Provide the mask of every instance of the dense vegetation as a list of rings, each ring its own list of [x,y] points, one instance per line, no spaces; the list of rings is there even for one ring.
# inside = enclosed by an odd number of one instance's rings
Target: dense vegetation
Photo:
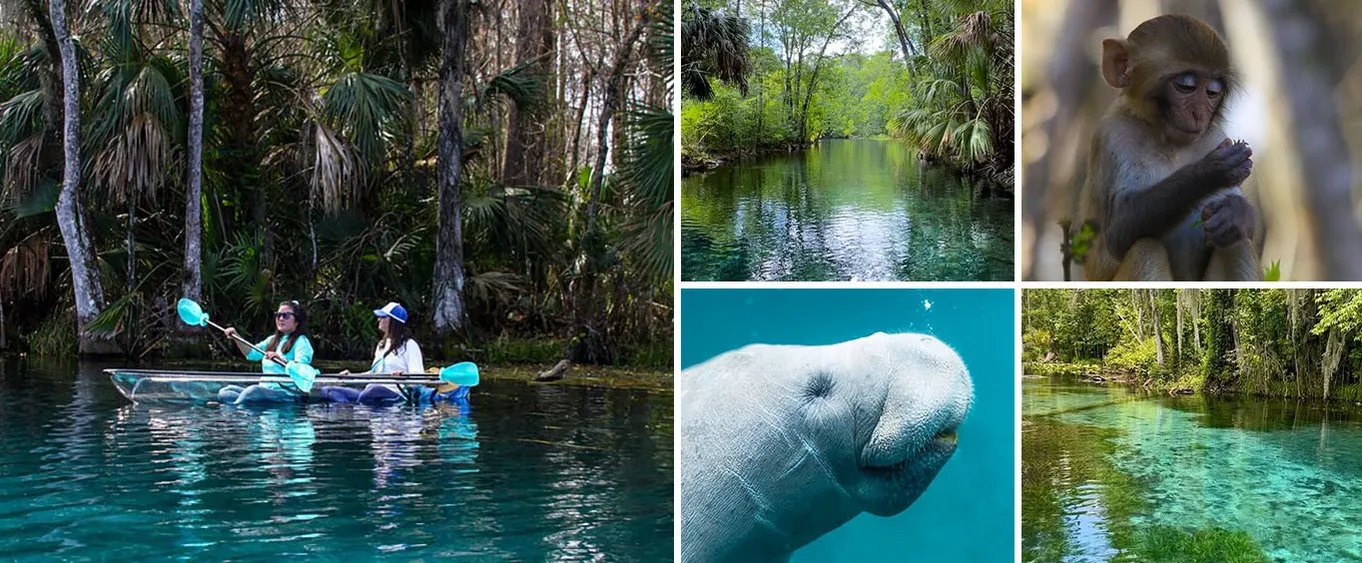
[[[90,0],[52,3],[27,0],[0,3],[0,350],[62,353],[112,351],[130,356],[187,351],[209,340],[181,332],[172,304],[185,294],[202,300],[215,320],[257,337],[270,330],[269,314],[282,299],[298,299],[311,309],[310,329],[321,357],[363,357],[377,337],[371,310],[395,299],[412,311],[417,336],[440,358],[521,347],[512,357],[669,366],[672,358],[672,26],[670,2],[612,3],[595,0],[415,0]],[[77,120],[78,143],[64,148],[63,124]]]
[[[1080,290],[1038,289],[1023,291],[1023,358],[1029,372],[1048,372],[1054,363],[1094,363],[1093,370],[1133,375],[1139,383],[1152,386],[1189,388],[1210,392],[1236,392],[1283,397],[1362,400],[1362,289],[1096,289]]]
[[[821,138],[892,136],[912,145],[924,159],[944,161],[1010,185],[1013,159],[1013,3],[1007,0],[881,0],[877,2],[802,0],[750,0],[746,3],[711,0],[684,0],[682,11],[682,160],[692,162],[799,146]],[[888,15],[890,36],[862,38],[868,21]],[[863,43],[881,41],[887,47],[869,54],[857,50]]]

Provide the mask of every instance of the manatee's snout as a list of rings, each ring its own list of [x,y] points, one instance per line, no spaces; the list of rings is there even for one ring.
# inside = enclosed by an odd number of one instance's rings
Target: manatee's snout
[[[957,445],[957,430],[968,412],[972,399],[972,383],[963,362],[951,348],[934,337],[917,334],[884,335],[878,334],[871,338],[883,341],[875,343],[886,382],[881,410],[873,431],[861,451],[859,465],[864,476],[866,511],[883,516],[893,515],[905,509],[917,499],[954,452]]]

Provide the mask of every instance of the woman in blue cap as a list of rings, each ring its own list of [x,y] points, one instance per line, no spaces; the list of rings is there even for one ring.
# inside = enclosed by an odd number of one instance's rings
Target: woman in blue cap
[[[310,364],[315,353],[306,332],[307,312],[297,301],[285,301],[280,303],[274,317],[276,332],[273,336],[257,344],[257,348],[264,350],[263,355],[240,341],[235,341],[237,347],[247,360],[261,362],[264,374],[286,374],[285,366],[276,363],[275,358],[288,362]],[[290,402],[298,400],[299,394],[276,383],[260,383],[243,388],[236,385],[229,385],[221,389],[218,396],[220,402],[239,404],[250,402]],[[223,332],[230,338],[236,335],[236,328],[228,327]]]
[[[376,348],[374,359],[369,370],[363,374],[423,374],[425,370],[421,351],[417,342],[411,339],[407,312],[399,303],[391,302],[380,309],[374,310],[382,336]],[[333,402],[359,402],[369,404],[387,404],[404,400],[404,396],[395,386],[386,384],[369,384],[363,391],[339,386],[323,386],[322,395]],[[351,375],[347,369],[339,375]]]

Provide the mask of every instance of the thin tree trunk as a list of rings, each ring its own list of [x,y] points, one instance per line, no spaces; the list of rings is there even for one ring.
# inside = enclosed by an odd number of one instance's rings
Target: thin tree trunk
[[[909,63],[916,50],[911,41],[907,36],[898,13],[896,9],[886,0],[875,0],[876,4],[888,14],[900,43],[903,54],[905,66]]]
[[[439,223],[433,293],[433,320],[436,333],[445,335],[463,328],[467,315],[463,298],[465,276],[462,252],[461,213],[462,131],[461,115],[465,44],[467,39],[469,6],[467,0],[441,0],[440,11],[441,28],[444,37],[440,78],[440,129],[438,145]]]
[[[509,186],[539,185],[546,150],[540,143],[544,138],[543,117],[548,104],[537,100],[531,107],[523,108],[513,104],[510,111],[507,144],[503,174],[503,183]],[[518,13],[519,27],[516,39],[517,65],[528,65],[527,77],[540,81],[542,90],[540,100],[552,99],[552,93],[547,91],[552,84],[550,59],[547,55],[554,50],[555,37],[549,24],[553,19],[553,3],[548,0],[519,0]]]
[[[79,101],[79,77],[74,49],[65,16],[65,0],[51,0],[49,7],[51,20],[58,43],[63,73],[64,97],[64,123],[63,146],[65,159],[62,185],[57,202],[56,213],[59,226],[70,262],[79,334],[79,351],[83,354],[98,354],[117,353],[116,346],[109,340],[92,336],[83,328],[99,314],[104,306],[104,296],[91,248],[90,240],[83,221],[79,189],[81,170],[79,139],[80,122]]]
[[[1175,289],[1175,301],[1176,323],[1177,336],[1176,343],[1176,356],[1174,364],[1176,367],[1180,364],[1183,357],[1183,334],[1184,330],[1183,315],[1184,296],[1181,290]]]
[[[190,32],[189,55],[190,107],[187,146],[187,166],[188,170],[185,221],[185,266],[186,276],[183,290],[186,298],[201,302],[202,292],[201,264],[202,196],[202,143],[204,100],[202,67],[203,63],[203,0],[190,0]],[[189,327],[179,322],[180,326]]]
[[[647,7],[643,6],[637,22],[626,38],[619,45],[619,49],[608,79],[600,116],[600,121],[597,134],[597,144],[598,152],[590,186],[588,204],[588,231],[595,231],[599,193],[603,180],[609,150],[608,133],[622,95],[624,72],[632,58],[633,49],[643,30],[647,27],[649,16]]]
[[[810,83],[805,95],[799,115],[799,128],[802,142],[808,141],[807,128],[807,111],[816,87],[819,72],[822,66],[826,49],[831,41],[836,35],[836,31],[840,26],[847,19],[856,11],[854,6],[831,27],[820,50],[813,70],[811,74]]]
[[[1156,341],[1156,361],[1158,365],[1162,367],[1165,363],[1160,320],[1157,301],[1157,289],[1150,289],[1148,294],[1150,305],[1152,312],[1152,319],[1154,330],[1154,337]]]

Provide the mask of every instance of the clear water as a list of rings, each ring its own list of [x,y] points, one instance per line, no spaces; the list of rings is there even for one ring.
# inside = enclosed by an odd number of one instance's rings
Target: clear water
[[[956,280],[1005,281],[1013,279],[1013,202],[1009,199],[979,196],[981,189],[961,184],[962,180],[944,168],[921,166],[912,152],[899,141],[863,140],[825,140],[804,151],[730,165],[682,180],[681,199],[682,279],[698,281],[835,281]]]
[[[57,366],[0,362],[0,559],[37,560],[288,559],[408,560],[437,559],[543,561],[664,561],[673,556],[672,395],[525,384],[484,379],[466,411],[453,406],[372,408],[347,405],[260,408],[134,406],[123,399],[96,366]]]
[[[1289,399],[1181,397],[1145,395],[1096,386],[1041,380],[1024,382],[1023,461],[1023,544],[1025,561],[1138,561],[1138,538],[1153,526],[1168,526],[1184,530],[1214,528],[1246,532],[1273,562],[1332,562],[1362,560],[1362,408]]]
[[[818,345],[831,344],[882,332],[917,332],[932,334],[954,348],[971,372],[976,396],[970,413],[959,430],[959,447],[923,495],[905,511],[889,519],[863,514],[794,553],[792,563],[896,561],[1013,561],[1015,550],[1015,412],[1014,293],[1010,290],[887,290],[875,289],[761,290],[682,289],[681,363],[684,368],[750,343]]]

